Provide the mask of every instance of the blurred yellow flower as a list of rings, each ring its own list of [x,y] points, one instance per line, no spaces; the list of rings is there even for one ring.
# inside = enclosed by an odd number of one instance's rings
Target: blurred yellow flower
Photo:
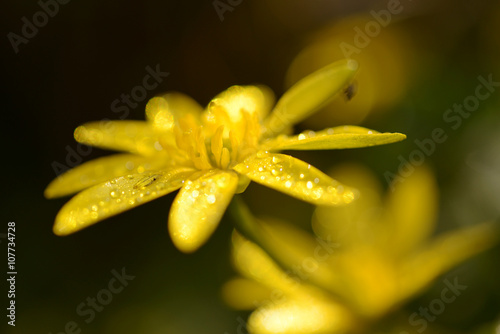
[[[233,258],[236,268],[245,278],[236,278],[226,284],[223,289],[224,298],[232,307],[244,309],[257,307],[248,320],[248,328],[251,333],[334,333],[355,332],[394,309],[429,285],[436,277],[460,262],[493,245],[498,239],[498,225],[491,223],[485,223],[442,234],[430,240],[435,221],[437,206],[437,190],[432,174],[427,168],[421,167],[382,201],[380,187],[372,175],[360,167],[348,166],[341,175],[347,176],[345,180],[357,185],[361,194],[358,200],[344,207],[319,207],[315,214],[313,227],[319,238],[315,239],[305,232],[296,230],[290,224],[255,222],[267,237],[262,244],[281,250],[282,256],[273,251],[273,258],[279,258],[281,267],[262,249],[235,231],[233,239]]]
[[[405,28],[395,22],[381,28],[378,34],[369,36],[364,31],[367,24],[377,22],[373,15],[354,15],[337,20],[333,23],[325,26],[305,38],[301,52],[295,57],[288,70],[286,77],[286,82],[289,87],[303,76],[329,63],[329,59],[341,57],[349,57],[362,64],[355,81],[355,90],[356,98],[346,104],[346,99],[337,99],[312,117],[306,120],[306,125],[315,126],[322,124],[326,121],[330,124],[359,124],[368,116],[387,112],[406,95],[415,76],[415,68],[426,68],[418,63],[423,61],[424,56],[419,54],[420,50]],[[382,76],[384,80],[382,85],[380,81]],[[334,112],[340,109],[346,112]]]
[[[234,194],[243,191],[251,180],[317,205],[338,205],[351,202],[355,197],[355,191],[339,183],[310,165],[293,157],[273,152],[284,150],[317,150],[362,147],[396,142],[406,138],[402,134],[380,133],[368,129],[352,126],[336,127],[317,132],[310,131],[294,136],[285,135],[293,124],[300,121],[319,108],[350,83],[357,69],[357,63],[350,60],[342,60],[325,67],[303,79],[283,95],[270,114],[273,98],[269,89],[261,86],[234,86],[214,98],[204,110],[193,100],[183,94],[173,93],[151,99],[146,106],[146,121],[113,121],[88,123],[77,128],[74,135],[77,142],[129,153],[101,158],[84,164],[55,179],[46,189],[45,194],[48,198],[66,195],[83,190],[66,204],[57,215],[53,231],[59,235],[67,235],[114,215],[181,188],[170,210],[169,231],[175,245],[182,251],[191,252],[200,247],[214,231]]]

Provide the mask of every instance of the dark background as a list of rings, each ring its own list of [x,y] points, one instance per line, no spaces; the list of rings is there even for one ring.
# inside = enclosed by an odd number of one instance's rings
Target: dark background
[[[8,333],[60,333],[71,319],[86,333],[237,333],[239,316],[245,318],[246,314],[230,310],[219,298],[220,287],[233,273],[229,260],[230,219],[224,218],[215,234],[205,246],[193,255],[182,254],[173,247],[166,229],[169,208],[175,193],[64,238],[53,235],[51,229],[55,215],[67,199],[45,200],[43,190],[55,176],[54,162],[67,165],[68,151],[79,149],[72,136],[76,126],[89,121],[123,116],[110,109],[111,102],[141,84],[148,66],[159,67],[170,75],[127,115],[127,119],[144,119],[144,106],[150,97],[171,90],[185,92],[205,106],[215,94],[234,84],[265,83],[279,96],[286,90],[287,68],[318,30],[348,16],[386,8],[386,1],[256,1],[244,0],[220,18],[211,1],[72,1],[59,7],[58,13],[15,53],[7,36],[11,32],[20,35],[24,16],[30,21],[41,8],[36,1],[8,2],[1,11],[3,36],[2,141],[2,216],[0,232],[6,231],[8,221],[16,221],[16,328],[1,324]],[[447,108],[475,91],[478,75],[492,75],[500,80],[498,22],[500,7],[495,1],[404,1],[405,13],[391,23],[392,31],[404,33],[404,39],[413,43],[412,57],[420,59],[401,72],[409,77],[403,94],[380,112],[363,120],[362,125],[385,131],[406,132],[408,140],[390,147],[354,150],[345,152],[295,154],[325,171],[333,163],[345,160],[365,163],[382,177],[384,171],[398,171],[398,155],[406,156],[415,148],[412,138],[423,138],[442,123],[441,116]],[[500,210],[498,93],[494,93],[428,160],[435,170],[442,190],[440,230],[496,218]],[[468,278],[469,292],[436,321],[443,326],[466,333],[484,326],[493,326],[500,309],[497,265],[500,253],[498,247],[456,269]],[[273,214],[303,225],[309,225],[311,206],[252,184],[245,195],[256,214]],[[76,306],[107,286],[113,271],[123,268],[136,278],[88,324],[76,312]],[[92,149],[90,153],[79,154],[84,162],[107,153],[101,150]],[[383,75],[375,79],[382,86],[391,84]],[[425,294],[408,308],[426,303]],[[385,58],[390,65],[392,49]],[[315,125],[299,125],[299,130]]]

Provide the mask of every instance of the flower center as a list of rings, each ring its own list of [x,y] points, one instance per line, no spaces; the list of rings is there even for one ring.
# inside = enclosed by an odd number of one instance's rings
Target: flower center
[[[205,120],[204,124],[197,124],[194,120],[189,117],[182,117],[174,127],[174,141],[165,139],[160,141],[163,147],[167,150],[169,157],[174,159],[176,165],[188,165],[200,170],[215,169],[227,169],[232,167],[254,153],[258,150],[259,141],[261,130],[261,125],[256,115],[252,115],[242,110],[242,118],[237,122],[233,122],[219,119],[215,121],[212,119]]]

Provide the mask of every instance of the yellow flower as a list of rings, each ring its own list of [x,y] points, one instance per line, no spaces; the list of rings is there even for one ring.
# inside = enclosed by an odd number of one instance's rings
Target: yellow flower
[[[354,332],[380,318],[428,286],[436,277],[462,261],[492,246],[498,240],[498,225],[494,223],[478,224],[430,238],[435,222],[437,207],[437,192],[435,182],[429,170],[423,167],[419,168],[382,201],[380,187],[372,175],[359,167],[347,166],[348,176],[346,180],[358,186],[361,195],[358,200],[344,207],[319,207],[316,212],[313,226],[319,238],[315,239],[307,233],[293,229],[291,224],[286,224],[255,222],[259,235],[265,237],[258,241],[266,249],[271,248],[274,258],[279,260],[281,267],[262,249],[235,232],[233,239],[233,257],[236,268],[245,278],[237,278],[227,283],[223,290],[225,299],[235,308],[257,308],[247,321],[250,333],[333,333]],[[304,316],[311,313],[314,317]]]
[[[352,126],[336,127],[317,132],[310,131],[294,136],[286,135],[293,124],[300,121],[322,106],[350,83],[357,69],[357,62],[342,59],[306,77],[285,93],[270,113],[273,98],[269,88],[258,86],[234,86],[214,98],[204,111],[195,101],[180,93],[172,93],[152,98],[146,106],[146,121],[106,121],[89,123],[76,128],[74,136],[78,142],[103,148],[128,152],[124,154],[101,158],[86,163],[57,178],[46,188],[45,195],[49,198],[66,195],[83,190],[69,201],[58,213],[53,230],[57,235],[67,235],[114,215],[174,191],[180,189],[170,211],[169,230],[174,243],[181,251],[190,252],[200,247],[214,231],[234,194],[243,191],[251,180],[311,203],[321,205],[338,205],[351,202],[355,197],[355,191],[339,183],[310,165],[293,157],[274,152],[282,150],[318,150],[362,147],[396,142],[406,138],[402,134],[380,133],[368,129]]]

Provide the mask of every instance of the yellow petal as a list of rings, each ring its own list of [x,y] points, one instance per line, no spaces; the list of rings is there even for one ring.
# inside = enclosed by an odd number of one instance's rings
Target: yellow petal
[[[265,121],[266,136],[271,137],[273,134],[280,133],[287,127],[301,121],[325,105],[351,82],[357,70],[358,66],[357,62],[353,60],[340,60],[325,67],[313,73],[299,81],[286,92],[277,103],[276,107]]]
[[[53,226],[54,233],[61,236],[70,234],[87,227],[97,222],[150,201],[178,189],[182,186],[184,180],[192,174],[194,170],[186,169],[178,169],[170,171],[165,170],[125,176],[114,179],[103,184],[100,184],[87,189],[73,197],[70,201],[65,204],[57,215],[54,227]]]
[[[70,170],[54,179],[47,187],[44,193],[45,197],[52,198],[68,195],[105,181],[129,174],[137,174],[155,169],[159,169],[167,160],[163,161],[160,159],[153,159],[130,154],[119,154],[100,158],[85,163]]]
[[[382,220],[388,225],[388,230],[389,238],[381,241],[380,247],[385,246],[390,254],[402,257],[412,251],[428,238],[432,233],[437,219],[438,201],[438,189],[432,171],[428,168],[424,166],[415,169],[415,171],[401,182],[396,184],[393,191],[389,193],[386,206],[387,210],[386,218]]]
[[[359,313],[366,317],[379,317],[393,307],[399,296],[398,271],[392,260],[371,245],[360,244],[345,251],[341,250],[333,255],[329,264],[333,270],[337,272],[337,278],[331,281],[331,285],[327,288],[344,301]]]
[[[260,308],[253,312],[248,321],[248,328],[250,333],[255,334],[271,334],[280,333],[311,334],[328,333],[332,334],[339,333],[346,333],[356,326],[350,313],[340,305],[317,299],[312,299],[305,301],[284,300],[284,302],[270,303]]]
[[[498,242],[500,235],[500,225],[496,222],[486,222],[446,233],[438,237],[421,252],[412,258],[407,259],[404,263],[401,279],[403,287],[402,296],[411,295],[418,292],[438,276],[461,262],[493,246]]]
[[[259,283],[273,290],[278,290],[288,294],[295,294],[300,288],[300,284],[297,280],[290,277],[272,260],[268,254],[255,244],[247,240],[235,230],[232,237],[232,258],[234,266],[242,275]]]
[[[193,115],[194,119],[199,119],[203,109],[195,100],[184,94],[176,92],[172,92],[158,97],[155,97],[149,100],[146,106],[146,117],[156,130],[164,132],[173,131],[173,128],[175,121],[189,114]]]
[[[271,150],[320,150],[343,149],[366,147],[397,142],[406,138],[405,135],[398,133],[382,133],[372,130],[355,126],[342,126],[318,131],[306,131],[298,135],[291,137],[284,136],[279,136],[275,139],[263,144],[263,148]]]
[[[234,123],[237,123],[243,120],[242,109],[250,114],[257,114],[261,121],[269,112],[273,102],[274,98],[272,91],[267,86],[233,86],[218,95],[210,102],[208,111],[210,111],[210,106],[217,105],[223,107],[228,116],[230,121]]]
[[[250,157],[243,162],[235,166],[234,170],[248,177],[252,180],[256,182],[285,193],[289,195],[316,205],[341,205],[349,203],[357,198],[357,191],[341,184],[307,163],[287,155],[261,152]]]
[[[240,310],[250,310],[255,308],[259,304],[269,299],[270,297],[271,290],[263,285],[248,279],[237,277],[239,278],[234,278],[225,283],[222,288],[222,298],[232,308]]]
[[[312,226],[315,233],[321,237],[326,238],[340,242],[343,247],[356,247],[360,244],[367,244],[371,243],[377,233],[375,233],[380,224],[375,224],[375,220],[382,212],[382,186],[372,171],[361,165],[351,163],[347,163],[338,166],[327,174],[334,176],[340,181],[355,187],[359,190],[360,194],[359,198],[349,205],[338,207],[333,207],[321,206],[316,208],[313,217]]]
[[[213,232],[217,226],[232,198],[236,190],[238,182],[238,176],[232,171],[212,170],[191,181],[187,181],[178,194],[171,208],[168,226],[171,237],[174,243],[178,249],[184,252],[193,252],[203,245]]]
[[[152,126],[148,123],[143,121],[102,121],[88,123],[78,127],[74,133],[74,137],[78,142],[102,148],[128,152],[143,155],[152,155],[158,153],[162,149],[157,137]]]

